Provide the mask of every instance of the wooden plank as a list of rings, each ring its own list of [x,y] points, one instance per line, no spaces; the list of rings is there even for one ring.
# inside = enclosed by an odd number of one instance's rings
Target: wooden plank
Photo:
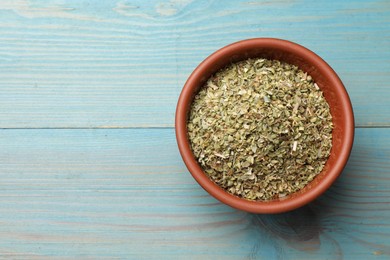
[[[318,200],[308,206],[286,214],[264,216],[244,213],[224,205],[209,196],[192,178],[183,164],[177,149],[173,129],[60,129],[22,129],[18,130],[0,130],[0,258],[25,259],[88,258],[92,259],[143,258],[148,254],[149,258],[238,259],[325,259],[362,259],[369,258],[388,259],[390,255],[390,206],[389,185],[390,129],[357,129],[355,145],[349,163],[342,176],[330,190]]]
[[[349,92],[354,106],[357,126],[390,126],[390,115],[388,106],[390,74],[390,29],[389,25],[390,7],[388,1],[298,1],[290,0],[268,1],[215,1],[172,0],[168,1],[100,1],[92,4],[88,1],[22,1],[2,0],[0,8],[0,128],[133,127],[173,127],[176,102],[182,86],[190,73],[205,57],[222,46],[238,40],[255,37],[274,37],[292,40],[310,48],[324,58],[339,73]]]

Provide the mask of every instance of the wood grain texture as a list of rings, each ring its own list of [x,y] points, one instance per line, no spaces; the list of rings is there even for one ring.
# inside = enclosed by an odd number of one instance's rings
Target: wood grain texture
[[[200,188],[187,171],[180,158],[176,145],[173,129],[91,129],[87,130],[51,129],[24,129],[18,130],[0,130],[0,258],[62,259],[66,258],[115,259],[133,258],[221,259],[363,259],[371,258],[384,259],[390,258],[390,199],[389,194],[390,178],[388,174],[390,170],[390,129],[357,129],[355,145],[348,165],[343,174],[332,188],[318,200],[308,206],[290,213],[275,215],[253,215],[235,210],[218,202]]]
[[[388,104],[390,95],[390,3],[385,0],[328,1],[284,0],[269,1],[141,0],[99,1],[85,0],[0,0],[0,259],[302,259],[390,259],[390,108]],[[194,68],[212,52],[229,43],[251,37],[272,37],[288,39],[304,45],[324,58],[336,71],[344,82],[353,103],[357,126],[354,148],[348,164],[341,177],[326,194],[310,205],[289,213],[276,215],[252,215],[229,208],[209,196],[192,178],[182,162],[176,146],[173,127],[176,102],[184,82]]]
[[[389,100],[390,64],[390,5],[388,1],[314,1],[289,0],[267,1],[222,1],[163,0],[143,1],[85,1],[1,0],[0,8],[0,128],[56,128],[135,127],[173,127],[176,101],[184,82],[194,68],[208,55],[225,45],[238,40],[255,37],[274,37],[288,39],[304,45],[319,54],[338,72],[351,96],[358,126],[390,126]]]

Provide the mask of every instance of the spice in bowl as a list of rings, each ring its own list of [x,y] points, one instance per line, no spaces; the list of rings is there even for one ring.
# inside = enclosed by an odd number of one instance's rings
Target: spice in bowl
[[[192,151],[201,167],[211,180],[229,193],[248,200],[265,201],[285,197],[304,188],[308,184],[321,172],[329,156],[332,145],[332,130],[333,126],[329,106],[324,97],[322,92],[312,78],[296,66],[276,60],[257,58],[234,63],[215,73],[199,91],[193,100],[187,124],[188,136]]]

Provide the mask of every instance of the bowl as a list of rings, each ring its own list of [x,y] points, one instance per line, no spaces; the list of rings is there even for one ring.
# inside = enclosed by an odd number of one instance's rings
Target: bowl
[[[183,88],[177,104],[175,120],[176,137],[180,153],[186,166],[193,177],[207,192],[220,201],[234,208],[253,213],[269,214],[287,212],[303,206],[316,199],[330,187],[341,173],[347,162],[352,148],[354,136],[354,117],[351,103],[347,91],[335,71],[320,57],[305,47],[289,41],[271,38],[254,38],[233,43],[218,50],[205,59],[190,75]],[[252,201],[234,196],[215,184],[202,170],[191,150],[187,132],[187,120],[192,101],[197,92],[214,73],[233,62],[257,57],[280,60],[297,66],[312,77],[322,91],[329,105],[334,126],[332,134],[332,147],[330,155],[323,169],[312,182],[299,191],[283,198],[267,201]]]

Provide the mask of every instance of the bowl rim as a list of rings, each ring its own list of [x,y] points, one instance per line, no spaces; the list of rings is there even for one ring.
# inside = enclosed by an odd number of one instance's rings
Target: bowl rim
[[[286,212],[300,207],[314,200],[327,190],[338,177],[344,168],[347,162],[352,149],[354,134],[354,116],[351,102],[345,87],[336,73],[323,59],[313,52],[306,48],[300,45],[290,41],[274,38],[253,38],[232,43],[216,51],[210,55],[196,67],[187,80],[179,97],[176,109],[175,120],[175,130],[178,147],[183,160],[187,168],[195,180],[211,195],[220,201],[234,208],[253,213],[272,214]],[[284,200],[262,201],[252,201],[237,197],[227,192],[212,181],[203,171],[197,162],[191,150],[187,135],[187,108],[192,99],[196,83],[209,68],[217,61],[226,55],[230,55],[243,48],[248,49],[257,47],[276,48],[291,52],[314,64],[322,69],[321,74],[325,75],[339,90],[340,98],[343,103],[342,109],[345,116],[345,134],[343,140],[344,144],[340,152],[340,155],[326,176],[312,188],[296,196],[290,197]]]

